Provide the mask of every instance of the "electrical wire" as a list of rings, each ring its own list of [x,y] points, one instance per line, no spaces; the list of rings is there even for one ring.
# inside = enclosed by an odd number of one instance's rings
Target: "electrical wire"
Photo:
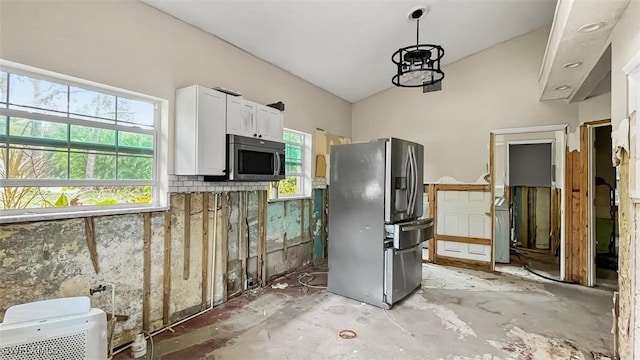
[[[529,266],[525,264],[525,263],[520,256],[520,254],[516,250],[512,249],[512,253],[515,254],[518,259],[524,268],[531,273],[545,279],[556,282],[567,284],[575,285],[579,285],[579,283],[578,282],[570,281],[566,281],[553,278],[539,273],[529,268]]]
[[[386,309],[383,309],[383,311],[387,318],[395,325],[402,330],[408,334],[413,337],[415,337],[415,335],[410,331],[400,325],[394,320],[391,318]]]
[[[150,341],[150,355],[149,360],[153,360],[154,356],[154,344],[153,339],[151,333],[147,331],[143,331],[143,334],[147,334]]]
[[[297,279],[300,285],[311,288],[318,289],[325,289],[328,287],[325,285],[312,285],[305,281],[302,280],[305,278],[311,277],[308,281],[311,281],[314,277],[314,275],[325,274],[327,274],[327,272],[313,272],[309,273],[305,272],[306,273],[299,274]]]

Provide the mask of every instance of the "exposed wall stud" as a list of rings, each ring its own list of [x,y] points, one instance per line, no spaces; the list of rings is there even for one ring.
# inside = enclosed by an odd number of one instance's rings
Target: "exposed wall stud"
[[[184,238],[183,242],[184,246],[183,257],[183,279],[188,281],[190,273],[190,243],[191,231],[190,227],[191,217],[191,194],[187,192],[184,196]]]
[[[96,242],[93,217],[88,217],[84,219],[85,221],[85,234],[88,248],[93,266],[97,275],[99,272],[99,266]]]
[[[202,280],[201,289],[202,307],[203,309],[207,307],[207,293],[209,281],[208,277],[209,271],[209,214],[210,202],[209,193],[205,192],[202,198],[203,224],[202,241],[202,274],[201,276]],[[211,299],[212,303],[213,299]]]
[[[163,324],[165,325],[169,324],[170,297],[171,283],[171,212],[167,210],[164,214],[164,248],[163,271]]]
[[[150,255],[151,247],[151,213],[147,212],[143,214],[143,309],[142,307],[143,312],[142,316],[143,330],[150,331],[149,325],[150,321],[150,302],[151,280],[151,253]]]
[[[227,303],[228,297],[228,288],[227,290],[228,282],[228,245],[229,237],[228,239],[229,221],[229,197],[230,197],[229,193],[225,193],[222,195],[221,214],[221,253],[223,284],[223,301]]]

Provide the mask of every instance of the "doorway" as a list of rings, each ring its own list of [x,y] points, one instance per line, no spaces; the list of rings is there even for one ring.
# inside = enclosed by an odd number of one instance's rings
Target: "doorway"
[[[588,285],[617,288],[618,241],[617,224],[618,215],[617,184],[617,168],[612,165],[612,146],[611,133],[612,129],[609,122],[588,125],[590,147],[589,152],[589,203],[590,225],[589,239],[590,259],[594,259],[590,264]]]
[[[492,132],[493,142],[492,157],[493,169],[492,182],[494,194],[494,225],[495,259],[497,264],[503,263],[514,267],[527,269],[534,277],[539,275],[556,280],[564,280],[564,220],[562,215],[565,204],[563,193],[564,185],[564,175],[562,170],[565,165],[566,125],[496,130]]]

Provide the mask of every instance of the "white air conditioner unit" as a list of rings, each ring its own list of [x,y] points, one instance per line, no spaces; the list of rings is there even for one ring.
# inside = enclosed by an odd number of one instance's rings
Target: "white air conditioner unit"
[[[91,308],[89,297],[70,297],[29,303],[13,306],[6,310],[3,323],[0,323],[0,360],[25,360],[29,359],[56,360],[100,360],[107,359],[107,327],[106,314],[101,309]]]

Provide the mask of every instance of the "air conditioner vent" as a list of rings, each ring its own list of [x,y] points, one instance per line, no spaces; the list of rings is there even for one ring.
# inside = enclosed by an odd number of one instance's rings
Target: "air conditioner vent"
[[[69,335],[32,342],[27,342],[17,345],[0,347],[0,360],[31,360],[35,359],[46,360],[83,360],[87,358],[87,332],[85,331]]]

